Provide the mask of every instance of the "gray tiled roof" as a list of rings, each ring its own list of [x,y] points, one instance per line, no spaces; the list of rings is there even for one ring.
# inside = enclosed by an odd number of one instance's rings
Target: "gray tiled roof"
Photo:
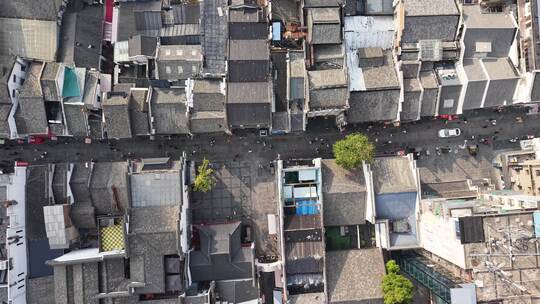
[[[400,89],[394,89],[392,90],[369,91],[357,92],[351,92],[349,100],[349,104],[350,108],[347,111],[347,121],[351,123],[355,123],[381,121],[392,121],[397,119],[398,107],[400,93]]]
[[[415,120],[419,119],[420,115],[420,106],[422,90],[419,79],[403,79],[404,93],[404,100],[402,103],[402,110],[400,114],[402,121]]]
[[[322,163],[323,197],[325,206],[324,219],[324,225],[328,226],[357,225],[365,223],[366,195],[366,188],[364,174],[361,169],[351,170],[351,171],[344,169],[336,164],[335,160],[329,159],[324,159]]]
[[[60,48],[58,57],[61,62],[74,64],[79,67],[100,69],[102,36],[103,32],[103,20],[104,10],[102,6],[92,6],[84,6],[80,11],[65,14],[64,19],[62,24]]]
[[[226,124],[225,117],[225,113],[222,111],[201,111],[199,112],[195,112],[191,115],[190,120],[190,129],[192,133],[201,133],[224,132]]]
[[[0,55],[0,104],[11,103],[11,92],[9,92],[8,83],[11,72],[15,62],[15,57],[7,55]]]
[[[59,29],[55,21],[32,20],[27,19],[0,18],[0,27],[2,30],[0,33],[0,54],[9,55],[17,55],[26,58],[48,61],[54,61],[56,58]]]
[[[347,105],[347,101],[349,93],[347,86],[347,78],[343,69],[333,69],[329,70],[325,70],[309,71],[308,74],[310,91],[309,92],[309,103],[310,109],[333,108],[343,108]]]
[[[22,135],[31,134],[47,134],[48,126],[46,115],[44,102],[42,97],[25,97],[19,99],[19,106],[16,112],[15,117],[16,124],[18,133]]]
[[[248,82],[236,83],[230,82],[232,83],[228,83],[227,92],[227,104],[231,104],[235,103],[239,104],[260,103],[270,103],[271,99],[270,92],[270,83],[266,82]]]
[[[240,126],[251,127],[266,127],[270,125],[271,121],[271,109],[269,103],[257,103],[243,104],[240,103],[236,104],[227,104],[227,119],[229,126],[236,127]]]
[[[337,7],[342,5],[344,1],[340,0],[305,0],[304,6],[307,7]],[[346,2],[350,2],[351,1],[347,0]]]
[[[339,8],[310,8],[307,13],[308,17],[308,41],[313,44],[336,44],[341,43],[341,33],[340,10]]]
[[[335,251],[330,251],[326,253],[326,259],[328,294],[329,303],[353,303],[366,301],[373,304],[383,304],[383,297],[381,285],[385,270],[383,256],[379,248],[371,248],[369,249]]]
[[[64,84],[57,84],[57,79],[59,76],[59,74],[63,72],[64,67],[61,63],[53,62],[46,63],[41,76],[40,81],[44,99],[47,101],[58,101],[58,102],[62,100],[62,96],[60,96],[60,93],[56,87]]]
[[[253,280],[235,280],[231,281],[216,281],[216,289],[220,296],[220,299],[229,303],[244,303],[252,301],[257,301],[259,297],[258,289],[254,285]]]
[[[400,85],[397,76],[391,52],[386,52],[385,57],[385,64],[381,66],[373,67],[366,67],[362,68],[362,70],[365,86],[367,90],[374,89],[382,89],[399,88]]]
[[[208,79],[202,80],[196,79],[198,80],[194,80],[193,93],[193,109],[196,111],[223,111],[226,99],[226,95],[224,93],[224,88],[222,91],[223,81],[219,80],[210,80]]]
[[[270,63],[268,59],[264,60],[253,60],[231,61],[228,62],[228,83],[237,82],[266,82],[270,77]]]
[[[224,10],[226,9],[228,1],[226,0],[216,0],[214,1],[203,1],[201,6],[202,30],[201,29],[202,37],[201,45],[203,50],[205,64],[204,65],[203,73],[213,75],[221,75],[225,74],[226,42],[228,35],[227,14],[219,14],[219,9]]]
[[[193,4],[189,3],[183,4],[176,4],[170,5],[170,9],[163,11],[162,16],[164,25],[182,24],[198,24],[200,21],[200,3],[196,2],[198,3]]]
[[[133,135],[146,135],[150,134],[149,123],[148,111],[147,94],[148,90],[131,90],[131,98],[129,104],[129,111],[130,115],[131,127]]]
[[[405,12],[406,16],[431,16],[454,15],[459,15],[459,11],[455,0],[435,0],[429,1],[409,0],[405,0],[404,3]]]
[[[289,114],[286,112],[273,112],[272,115],[272,128],[275,130],[281,130],[286,131],[290,130],[289,123]]]
[[[167,45],[158,47],[156,62],[156,71],[158,79],[186,79],[199,74],[202,64],[203,59],[201,47],[200,45]]]
[[[266,40],[229,40],[229,60],[268,60],[270,56],[269,46]]]
[[[76,105],[64,104],[64,113],[68,130],[71,135],[76,136],[87,136],[88,132],[86,112],[83,105]]]
[[[128,53],[130,57],[142,55],[143,56],[154,57],[156,52],[157,38],[155,37],[139,35],[135,35],[130,38],[128,44]]]
[[[58,13],[63,8],[61,8],[63,0],[44,0],[40,1],[28,0],[21,0],[17,1],[0,1],[0,17],[43,20],[53,21],[57,20]]]
[[[157,36],[162,25],[161,10],[161,1],[142,1],[134,2],[128,1],[130,2],[121,2],[119,6],[118,21],[118,30],[117,37],[118,41],[123,41],[127,40],[132,36],[138,34]]]
[[[128,203],[127,182],[127,164],[123,162],[97,162],[94,165],[90,182],[90,191],[92,203],[95,208],[95,213],[99,215],[109,214],[115,211],[113,207],[113,185],[116,190],[119,208],[123,209],[127,207]]]
[[[385,157],[377,158],[372,162],[371,167],[373,174],[373,181],[375,194],[409,192],[413,192],[417,191],[416,181],[408,158],[400,156],[394,157]]]
[[[91,108],[93,108],[93,104],[95,99],[96,99],[98,92],[97,90],[100,73],[96,71],[88,70],[87,69],[85,83],[84,87],[83,98],[82,100],[86,107]]]
[[[109,138],[128,138],[132,137],[129,107],[130,94],[126,94],[124,95],[114,95],[107,98],[102,102],[103,115],[105,119],[105,127]]]
[[[189,263],[193,281],[228,280],[252,278],[253,257],[253,252],[251,248],[241,246],[240,233],[240,222],[236,222],[226,224],[199,226],[195,227],[199,230],[200,244],[200,250],[192,251],[190,255]]]
[[[153,88],[150,104],[152,114],[154,118],[154,128],[157,134],[188,134],[188,118],[186,114],[186,97],[183,89],[175,89]]]

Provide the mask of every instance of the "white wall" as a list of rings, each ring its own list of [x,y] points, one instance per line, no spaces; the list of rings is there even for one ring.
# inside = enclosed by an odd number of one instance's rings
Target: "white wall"
[[[457,218],[438,216],[428,210],[424,210],[420,216],[420,235],[421,245],[425,250],[429,251],[442,258],[466,270],[466,264],[465,249],[456,235],[455,222]]]
[[[9,94],[10,94],[12,106],[8,119],[8,122],[10,130],[10,139],[18,138],[18,134],[17,130],[14,116],[19,104],[18,95],[18,91],[22,85],[20,83],[20,79],[24,79],[26,76],[26,69],[28,68],[28,64],[24,59],[17,58],[12,70],[10,76],[8,83]],[[16,77],[16,82],[13,81],[14,74]],[[15,90],[15,95],[13,95],[13,90]],[[24,67],[25,71],[22,71]]]

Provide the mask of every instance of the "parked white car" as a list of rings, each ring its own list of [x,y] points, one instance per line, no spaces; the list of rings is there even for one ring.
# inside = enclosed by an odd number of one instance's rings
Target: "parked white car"
[[[459,128],[445,128],[447,129],[442,129],[438,131],[438,137],[443,138],[457,137],[460,136],[461,132]]]

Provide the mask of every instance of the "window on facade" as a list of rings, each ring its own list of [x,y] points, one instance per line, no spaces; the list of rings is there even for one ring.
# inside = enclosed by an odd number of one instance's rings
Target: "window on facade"
[[[535,170],[535,174],[536,176],[540,176],[540,170]]]
[[[13,89],[12,92],[12,98],[14,98],[16,93],[15,89]]]
[[[183,73],[183,69],[182,66],[177,66],[178,74],[182,74]]]
[[[171,67],[170,66],[166,66],[165,68],[165,72],[168,74],[172,73],[171,72]]]
[[[23,84],[25,80],[24,78],[20,78],[19,81],[20,85],[24,85]]]
[[[183,56],[183,50],[181,49],[177,49],[176,51],[176,55],[179,56]]]
[[[16,82],[17,80],[17,78],[15,74],[13,76],[13,82]]]
[[[25,65],[21,65],[21,71],[25,71],[26,70],[26,66]]]
[[[454,99],[444,99],[443,107],[446,108],[452,108],[454,104]]]

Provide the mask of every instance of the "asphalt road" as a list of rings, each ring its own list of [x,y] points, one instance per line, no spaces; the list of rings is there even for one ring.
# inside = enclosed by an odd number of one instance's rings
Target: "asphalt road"
[[[140,158],[145,157],[160,157],[164,156],[179,157],[184,151],[192,160],[206,158],[217,161],[240,159],[261,162],[271,161],[279,157],[283,159],[301,159],[319,157],[332,157],[331,145],[349,133],[360,132],[367,134],[376,145],[378,154],[389,154],[407,148],[420,148],[435,151],[435,147],[461,146],[466,138],[470,144],[481,138],[489,138],[492,143],[484,148],[505,149],[515,147],[518,143],[510,143],[508,139],[529,135],[540,135],[539,115],[526,115],[523,108],[512,108],[499,113],[492,110],[483,110],[470,113],[456,121],[434,120],[427,120],[411,123],[405,123],[398,127],[377,124],[349,125],[341,132],[334,127],[331,119],[317,119],[309,123],[307,132],[300,134],[277,135],[266,137],[260,137],[255,132],[245,131],[232,135],[197,136],[191,139],[186,137],[160,138],[155,140],[140,138],[125,140],[113,140],[109,143],[98,143],[86,144],[81,140],[70,138],[47,142],[40,145],[9,143],[0,148],[0,160],[6,165],[16,160],[38,163],[86,161],[90,160],[99,161],[121,160],[130,157]],[[438,129],[458,127],[462,132],[460,137],[448,139],[437,138]],[[497,121],[496,126],[490,125],[491,118]],[[521,117],[524,122],[518,123],[515,117]]]

